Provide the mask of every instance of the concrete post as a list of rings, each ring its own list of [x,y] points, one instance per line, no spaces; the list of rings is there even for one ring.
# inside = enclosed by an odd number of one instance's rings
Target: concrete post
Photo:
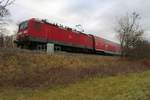
[[[54,54],[54,44],[50,43],[47,43],[47,53],[50,54]]]

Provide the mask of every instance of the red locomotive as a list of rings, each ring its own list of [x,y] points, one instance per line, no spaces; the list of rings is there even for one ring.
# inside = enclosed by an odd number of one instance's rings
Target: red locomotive
[[[55,50],[67,51],[74,52],[78,52],[95,53],[99,53],[116,55],[120,54],[120,48],[119,44],[117,44],[102,38],[90,34],[86,34],[82,32],[74,30],[73,29],[68,27],[64,27],[61,25],[60,25],[49,23],[45,20],[41,20],[33,18],[32,19],[22,22],[19,26],[19,28],[17,38],[15,42],[16,43],[18,47],[30,49],[34,50],[37,49],[42,49],[46,50],[46,44],[49,43],[53,43],[55,48]]]

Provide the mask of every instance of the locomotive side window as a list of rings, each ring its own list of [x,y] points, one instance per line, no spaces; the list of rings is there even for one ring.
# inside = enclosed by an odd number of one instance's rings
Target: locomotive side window
[[[25,22],[21,23],[19,27],[20,30],[27,29],[28,27],[28,22],[26,20]]]

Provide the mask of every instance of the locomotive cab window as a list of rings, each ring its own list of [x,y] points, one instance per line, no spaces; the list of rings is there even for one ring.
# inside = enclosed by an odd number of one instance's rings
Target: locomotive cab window
[[[28,27],[28,22],[26,21],[22,23],[19,25],[19,30],[27,29]]]

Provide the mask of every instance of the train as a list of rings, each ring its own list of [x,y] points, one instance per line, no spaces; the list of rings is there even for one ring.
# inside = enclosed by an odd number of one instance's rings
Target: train
[[[79,31],[76,30],[69,27],[64,27],[63,25],[59,25],[55,23],[51,23],[44,19],[31,18],[31,19],[24,21],[19,24],[19,27],[17,35],[15,42],[17,45],[17,47],[22,48],[33,50],[46,50],[47,48],[47,44],[50,43],[54,44],[54,50],[57,51],[77,52],[87,53],[102,54],[116,55],[120,55],[121,49],[119,44],[113,42],[97,36],[91,34],[87,34],[83,32]]]

